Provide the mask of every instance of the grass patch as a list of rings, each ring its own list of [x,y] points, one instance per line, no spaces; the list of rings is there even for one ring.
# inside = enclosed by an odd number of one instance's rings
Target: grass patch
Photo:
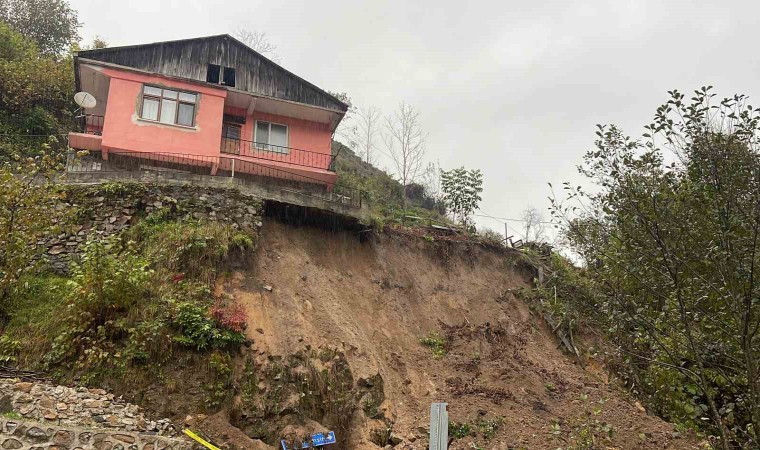
[[[460,439],[470,435],[472,432],[471,426],[467,423],[461,423],[450,421],[448,425],[448,432],[449,436],[456,439]]]
[[[432,332],[427,336],[420,339],[420,343],[430,348],[435,359],[436,358],[442,358],[446,353],[446,340],[437,332]]]
[[[68,287],[68,278],[45,274],[26,276],[21,282],[21,288],[11,297],[10,308],[10,319],[5,328],[4,337],[19,343],[16,357],[16,361],[20,366],[36,368],[37,364],[50,349],[54,338],[67,326],[61,319],[61,314],[66,312],[66,304],[65,297]]]

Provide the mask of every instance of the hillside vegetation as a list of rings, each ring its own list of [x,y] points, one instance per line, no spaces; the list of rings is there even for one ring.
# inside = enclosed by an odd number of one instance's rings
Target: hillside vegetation
[[[441,200],[434,197],[421,184],[413,183],[405,187],[409,204],[404,210],[402,194],[404,190],[403,185],[386,172],[364,161],[348,147],[337,141],[333,141],[332,146],[333,155],[338,155],[336,161],[336,169],[341,185],[359,189],[365,192],[375,217],[383,221],[400,222],[403,215],[410,215],[442,221],[449,221],[445,215],[446,210]]]

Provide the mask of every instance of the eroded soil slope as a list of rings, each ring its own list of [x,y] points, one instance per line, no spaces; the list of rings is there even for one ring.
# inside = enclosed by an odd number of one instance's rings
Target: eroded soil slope
[[[380,234],[360,243],[356,234],[292,226],[269,220],[264,225],[262,240],[249,269],[232,272],[219,288],[245,307],[249,318],[248,336],[255,341],[251,351],[261,361],[307,352],[336,351],[348,364],[357,394],[350,430],[340,446],[347,448],[376,448],[391,442],[398,448],[428,448],[426,432],[431,401],[448,401],[451,421],[457,423],[458,436],[450,448],[565,448],[594,436],[599,448],[693,448],[694,440],[674,432],[673,426],[646,414],[640,406],[606,382],[602,372],[583,368],[560,350],[545,323],[509,291],[528,286],[528,275],[519,269],[516,256],[472,245],[440,243],[398,234]],[[422,345],[420,338],[431,337],[431,345]]]

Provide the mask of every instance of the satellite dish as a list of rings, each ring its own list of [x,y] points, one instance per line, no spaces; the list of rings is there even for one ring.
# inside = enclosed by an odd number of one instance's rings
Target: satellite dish
[[[87,92],[79,92],[74,95],[74,102],[82,108],[88,109],[96,106],[97,102],[94,96],[93,96]]]

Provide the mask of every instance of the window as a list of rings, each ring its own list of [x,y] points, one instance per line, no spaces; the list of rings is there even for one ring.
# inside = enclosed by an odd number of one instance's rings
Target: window
[[[183,92],[171,89],[164,89],[153,86],[146,85],[143,87],[142,104],[140,117],[147,120],[156,121],[167,124],[173,124],[185,126],[194,126],[195,109],[198,95],[194,93]]]
[[[207,69],[207,76],[206,81],[212,83],[218,84],[220,80],[220,75],[221,69],[219,65],[212,64],[208,64]]]
[[[256,121],[255,136],[256,147],[264,150],[282,153],[288,153],[288,127],[284,125],[261,121]]]
[[[235,87],[235,69],[230,67],[224,67],[223,74],[223,84],[230,87]]]
[[[231,87],[235,87],[235,69],[231,67],[226,67],[215,64],[208,63],[207,66],[207,72],[206,81],[210,83],[221,84]]]

